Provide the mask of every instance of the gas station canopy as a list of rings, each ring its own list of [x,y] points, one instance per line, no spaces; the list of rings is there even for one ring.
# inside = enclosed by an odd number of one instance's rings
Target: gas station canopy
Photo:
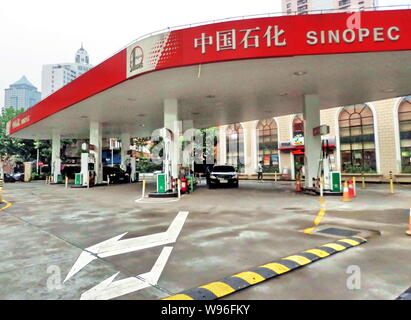
[[[303,96],[313,94],[318,95],[321,109],[343,106],[406,95],[410,95],[411,63],[411,10],[365,12],[273,17],[229,21],[170,31],[144,38],[135,42],[92,69],[12,120],[8,125],[8,133],[14,137],[32,139],[51,139],[53,132],[69,138],[88,138],[90,130],[90,120],[102,123],[103,137],[117,136],[126,130],[133,136],[149,136],[156,129],[164,127],[163,112],[163,100],[169,98],[178,99],[179,117],[183,120],[192,120],[196,128],[260,119],[301,112],[303,107]]]

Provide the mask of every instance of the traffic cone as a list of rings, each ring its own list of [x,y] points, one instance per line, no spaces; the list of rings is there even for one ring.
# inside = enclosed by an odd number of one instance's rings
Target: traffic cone
[[[348,182],[348,186],[349,194],[350,198],[354,198],[355,196],[354,188],[352,180],[350,179]]]
[[[409,223],[409,228],[406,232],[407,235],[411,236],[411,210],[410,208]]]
[[[349,195],[349,191],[347,181],[345,181],[344,184],[343,192],[343,196],[342,201],[345,202],[351,202],[350,196]]]
[[[297,192],[301,192],[302,190],[301,186],[301,182],[300,178],[297,178],[296,183],[295,191]]]

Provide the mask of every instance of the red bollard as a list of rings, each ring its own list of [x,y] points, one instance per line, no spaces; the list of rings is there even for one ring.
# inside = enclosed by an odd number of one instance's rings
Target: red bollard
[[[186,178],[182,178],[181,181],[181,193],[187,193],[188,189],[187,180]]]

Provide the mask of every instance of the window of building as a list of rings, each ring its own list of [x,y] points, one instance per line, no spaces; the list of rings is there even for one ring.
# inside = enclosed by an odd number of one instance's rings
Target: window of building
[[[356,106],[344,107],[339,116],[340,145],[341,159],[341,168],[342,172],[359,173],[374,173],[377,171],[376,162],[375,140],[374,131],[374,121],[372,111],[367,105],[354,105]]]
[[[302,137],[304,137],[304,122],[302,116],[303,115],[296,115],[293,120],[292,126],[293,134],[293,138],[294,138],[298,135],[300,135]]]
[[[279,172],[279,166],[278,143],[278,134],[277,127],[276,123],[274,119],[267,119],[265,120],[260,120],[257,125],[256,129],[257,129],[258,156],[258,161],[263,161],[263,172]]]
[[[409,96],[404,98],[400,104],[398,111],[400,140],[401,169],[401,172],[406,173],[411,173],[411,96]]]
[[[242,126],[239,122],[238,124],[232,124],[227,127],[226,132],[226,154],[227,164],[234,166],[238,172],[244,172],[244,134]]]

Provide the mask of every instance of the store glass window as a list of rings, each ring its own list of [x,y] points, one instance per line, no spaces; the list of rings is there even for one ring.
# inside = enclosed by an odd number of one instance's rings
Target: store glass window
[[[346,107],[344,107],[339,116],[340,145],[341,159],[341,171],[347,173],[374,173],[377,171],[376,164],[375,139],[374,130],[374,121],[372,111],[367,105],[362,104]]]
[[[401,169],[402,173],[411,173],[411,96],[406,96],[402,101],[400,105],[398,110],[400,142],[401,162]]]
[[[294,145],[304,145],[304,123],[302,115],[296,115],[293,120],[292,126],[293,134],[292,141]]]
[[[265,119],[258,122],[256,129],[257,129],[258,161],[263,161],[263,172],[279,172],[279,165],[278,142],[278,134],[277,125],[274,119]]]
[[[239,123],[235,124],[232,124],[227,127],[226,132],[226,150],[227,164],[234,166],[238,172],[244,172],[244,134],[242,125]]]

